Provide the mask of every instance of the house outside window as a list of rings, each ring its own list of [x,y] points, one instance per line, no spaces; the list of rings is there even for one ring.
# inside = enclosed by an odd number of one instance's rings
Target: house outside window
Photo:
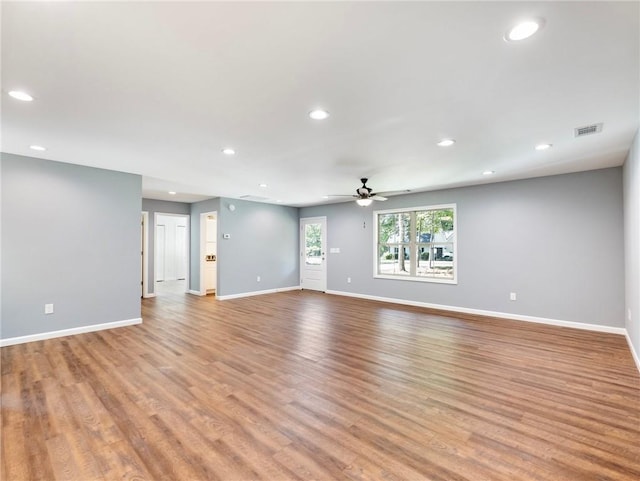
[[[456,242],[456,204],[442,205],[375,211],[374,215],[375,235],[374,277],[428,282],[457,283]]]

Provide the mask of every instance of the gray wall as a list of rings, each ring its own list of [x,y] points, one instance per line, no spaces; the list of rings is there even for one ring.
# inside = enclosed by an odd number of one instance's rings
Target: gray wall
[[[634,348],[636,356],[640,356],[640,131],[636,136],[624,165],[624,218],[625,262],[625,297],[626,328]],[[629,309],[632,313],[629,319]]]
[[[190,215],[190,204],[186,203],[148,199],[142,199],[142,211],[149,212],[148,235],[148,250],[147,254],[148,264],[148,283],[147,290],[150,295],[155,292],[154,274],[155,256],[155,218],[154,214],[158,213]]]
[[[619,168],[391,197],[388,201],[363,208],[352,202],[300,209],[300,217],[327,216],[328,247],[340,247],[340,254],[328,254],[328,289],[360,294],[505,313],[618,327],[624,327],[622,172]],[[444,204],[457,203],[458,285],[380,279],[373,279],[373,210]],[[517,301],[509,301],[509,292],[517,292]],[[352,277],[352,284],[347,284],[346,277]]]
[[[340,247],[341,253],[328,255],[328,289],[382,297],[620,327],[624,326],[627,308],[633,315],[625,324],[636,350],[640,353],[640,270],[638,266],[640,205],[639,140],[637,135],[624,168],[624,237],[623,232],[623,170],[619,168],[400,196],[364,209],[352,202],[299,209],[232,199],[214,199],[192,204],[142,200],[140,176],[2,153],[0,164],[0,197],[1,201],[0,252],[2,271],[0,278],[0,335],[1,339],[131,319],[140,317],[139,256],[141,211],[176,213],[191,214],[191,289],[199,291],[199,213],[218,211],[219,257],[219,296],[298,286],[299,217],[328,216],[328,247]],[[452,285],[373,279],[372,208],[396,208],[456,202],[458,209],[458,285]],[[44,303],[54,303],[55,314],[44,315]],[[508,301],[510,291],[518,292],[518,301]],[[222,240],[222,233],[232,234],[230,240]],[[230,202],[237,207],[233,213],[228,208]]]
[[[218,284],[217,295],[223,296],[290,287],[299,285],[299,265],[298,261],[299,223],[297,208],[246,201],[235,199],[220,198],[192,204],[192,253],[199,253],[199,240],[200,234],[199,221],[200,213],[214,211],[218,212]],[[192,255],[191,276],[192,290],[199,290],[200,265],[197,255]],[[233,212],[228,209],[229,204],[233,204],[236,208]],[[230,239],[222,239],[224,233],[230,234]],[[257,283],[257,276],[261,276],[261,281]]]
[[[2,299],[0,333],[2,339],[140,318],[140,250],[141,176],[1,153],[0,169],[2,173],[1,221],[2,225]],[[44,303],[54,303],[54,314],[44,315]]]

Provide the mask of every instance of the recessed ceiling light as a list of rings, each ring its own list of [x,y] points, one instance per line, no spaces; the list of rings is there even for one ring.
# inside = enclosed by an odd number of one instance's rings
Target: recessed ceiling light
[[[329,199],[329,196],[327,195],[323,196],[322,195],[322,199]]]
[[[455,140],[453,139],[443,139],[437,143],[437,145],[443,147],[447,147],[452,145],[455,144]]]
[[[532,36],[543,27],[544,23],[544,19],[531,19],[519,23],[506,32],[504,39],[506,41],[518,41],[523,40]]]
[[[321,109],[316,109],[309,112],[309,117],[315,120],[324,120],[328,118],[330,113],[326,111]]]
[[[259,187],[264,188],[268,187],[269,186],[265,183],[261,183],[260,185],[259,183]]]
[[[9,96],[18,100],[25,101],[32,101],[33,97],[27,93],[22,91],[18,91],[14,90],[15,91],[10,91],[8,92]]]
[[[46,151],[46,148],[42,146],[38,145],[30,145],[30,147],[32,150],[41,151]]]
[[[539,144],[535,146],[535,149],[539,151],[546,150],[552,147],[552,144],[544,143],[543,144]]]
[[[176,195],[176,192],[174,191],[169,191],[168,194],[172,195]]]
[[[278,203],[282,203],[283,201],[279,199],[275,201]]]
[[[483,172],[482,171],[482,175],[489,176],[487,175],[492,175],[496,172],[495,171],[487,170]]]
[[[236,153],[234,149],[230,148],[226,148],[221,151],[226,155],[234,155]]]

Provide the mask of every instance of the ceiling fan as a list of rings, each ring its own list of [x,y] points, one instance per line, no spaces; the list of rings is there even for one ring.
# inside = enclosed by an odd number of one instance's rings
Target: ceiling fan
[[[368,180],[367,178],[361,178],[362,186],[356,189],[356,194],[348,196],[355,198],[357,204],[364,207],[370,205],[373,200],[380,201],[386,201],[388,198],[384,195],[390,195],[400,193],[407,193],[411,190],[393,191],[380,193],[372,192],[373,189],[367,186],[366,184]],[[332,197],[347,197],[347,195],[339,195],[337,196],[329,196]]]

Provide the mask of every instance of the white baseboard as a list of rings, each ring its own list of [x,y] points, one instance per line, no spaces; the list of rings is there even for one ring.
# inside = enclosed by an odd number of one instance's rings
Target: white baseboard
[[[381,297],[340,291],[336,291],[326,290],[327,294],[346,296],[405,305],[435,309],[460,313],[480,315],[511,320],[515,320],[529,322],[565,327],[624,335],[628,332],[623,328],[553,319],[507,313],[436,304],[392,298]]]
[[[634,345],[633,345],[630,337],[628,331],[625,334],[631,353],[637,367],[640,372],[640,357],[634,348]]]
[[[124,320],[79,327],[61,330],[16,337],[4,339],[0,339],[0,347],[37,341],[85,333],[133,325],[142,324],[142,318],[135,318],[133,319]]]
[[[156,297],[156,293],[147,293],[143,295],[143,298],[151,298]]]
[[[221,296],[217,296],[217,300],[227,300],[245,297],[247,297],[268,294],[297,290],[301,290],[301,286],[290,286],[292,287],[279,288],[259,291],[255,291]]]
[[[204,296],[207,294],[200,291],[192,290],[187,290],[187,293],[193,295],[200,296]]]

